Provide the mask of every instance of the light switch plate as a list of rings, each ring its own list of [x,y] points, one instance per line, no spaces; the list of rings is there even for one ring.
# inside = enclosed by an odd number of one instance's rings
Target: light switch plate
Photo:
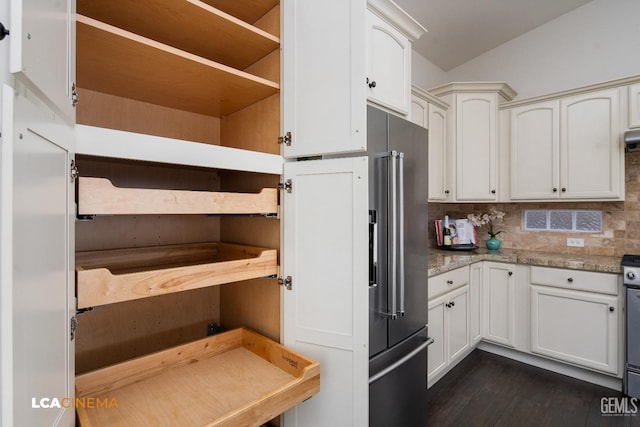
[[[570,247],[584,247],[584,239],[580,238],[567,238],[567,246]]]

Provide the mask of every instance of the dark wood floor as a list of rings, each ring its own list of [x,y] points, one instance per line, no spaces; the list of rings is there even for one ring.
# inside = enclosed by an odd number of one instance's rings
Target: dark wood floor
[[[621,398],[622,394],[613,390],[588,383],[476,349],[428,391],[429,426],[437,427],[456,426],[556,426],[560,427],[583,426],[640,426],[640,399],[637,403],[638,414],[624,416],[602,416],[601,398],[617,397]],[[630,404],[629,409],[635,409]]]

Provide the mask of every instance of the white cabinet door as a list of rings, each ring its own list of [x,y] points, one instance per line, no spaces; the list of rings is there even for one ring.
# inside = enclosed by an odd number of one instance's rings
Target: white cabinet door
[[[428,110],[429,104],[427,101],[420,98],[412,94],[411,101],[410,116],[410,120],[414,123],[425,128],[429,129],[429,123]]]
[[[448,345],[449,363],[457,360],[464,356],[466,351],[470,348],[469,321],[469,285],[464,286],[448,294],[448,303],[444,306],[448,308]]]
[[[409,112],[411,76],[411,44],[409,39],[371,11],[367,11],[368,42],[367,47],[368,56],[367,61],[368,65],[367,72],[367,88],[368,100],[406,116]]]
[[[74,397],[74,347],[70,337],[70,324],[76,308],[73,282],[74,244],[72,227],[74,223],[73,188],[70,178],[70,167],[72,140],[71,129],[67,125],[54,122],[52,113],[46,114],[22,96],[15,97],[13,88],[3,86],[2,171],[2,222],[1,293],[2,305],[2,425],[74,426],[75,414],[72,407],[62,407],[62,399]],[[58,399],[58,406],[50,407],[53,399]]]
[[[456,115],[455,119],[456,145],[456,199],[462,201],[497,201],[496,173],[497,165],[497,94],[467,93],[456,94]]]
[[[483,332],[484,339],[500,344],[513,347],[515,344],[515,277],[513,274],[516,265],[491,262],[484,262],[484,269],[483,287],[484,311]]]
[[[283,340],[285,345],[320,362],[322,381],[321,392],[288,412],[285,418],[286,426],[368,426],[368,165],[366,157],[326,160],[316,160],[284,163],[284,179],[292,179],[292,193],[284,192],[283,200],[284,210],[283,276],[292,276],[292,290],[283,290]]]
[[[436,201],[446,201],[451,194],[448,186],[446,164],[447,166],[447,151],[446,146],[447,136],[446,132],[447,126],[447,111],[435,105],[430,103],[428,108],[429,128],[429,200]]]
[[[478,343],[482,338],[482,304],[481,304],[483,277],[483,263],[481,262],[471,264],[470,269],[469,292],[469,329],[471,344],[474,345]]]
[[[10,70],[37,94],[45,99],[49,105],[63,115],[68,122],[75,123],[75,110],[72,104],[72,86],[75,79],[75,0],[50,1],[44,0],[11,0],[11,19],[9,27],[12,34],[8,37],[10,44]]]
[[[366,87],[365,83],[366,57],[366,0],[335,0],[319,1],[292,0],[283,3],[282,47],[283,51],[282,89],[283,132],[292,132],[292,144],[283,147],[284,156],[290,158],[328,153],[366,151]]]
[[[628,87],[628,100],[629,104],[628,108],[629,114],[629,121],[628,128],[640,128],[640,84],[636,84]]]
[[[514,108],[510,110],[511,140],[510,148],[511,154],[511,173],[510,177],[511,199],[524,199],[529,200],[558,198],[560,193],[559,182],[559,102],[557,100]]]
[[[444,305],[448,303],[448,295],[444,295],[429,302],[428,309],[428,316],[429,324],[428,328],[429,336],[435,341],[428,347],[427,362],[427,381],[430,386],[435,377],[445,370],[448,365],[447,350],[448,346],[445,332],[445,328],[447,313],[447,307]]]
[[[560,143],[560,170],[561,197],[578,199],[599,198],[616,198],[621,196],[621,173],[624,169],[620,136],[619,101],[619,89],[616,88],[562,99],[560,103],[561,130]]]
[[[618,298],[614,296],[542,286],[531,285],[531,352],[555,358],[582,366],[613,374],[618,374],[618,349],[619,313]]]

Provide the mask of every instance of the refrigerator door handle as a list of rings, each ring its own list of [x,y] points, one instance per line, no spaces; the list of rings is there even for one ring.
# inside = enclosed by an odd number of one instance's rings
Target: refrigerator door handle
[[[378,231],[377,212],[374,210],[369,210],[369,249],[370,253],[369,280],[369,288],[378,287],[378,269],[377,271],[378,263]]]
[[[434,343],[434,338],[428,337],[426,341],[409,353],[397,361],[381,371],[377,373],[369,378],[369,384],[371,384],[388,374],[402,365],[407,362],[430,345]]]
[[[398,240],[397,242],[399,255],[398,259],[400,304],[398,312],[400,316],[405,316],[405,261],[404,222],[404,153],[400,152],[397,154],[398,167],[397,171],[398,175],[398,198],[397,215],[399,219],[398,222]]]
[[[398,256],[397,213],[397,163],[395,160],[397,155],[397,151],[392,151],[389,158],[390,168],[390,199],[391,205],[389,209],[389,218],[391,234],[391,243],[390,248],[391,252],[390,259],[390,279],[391,300],[389,310],[387,317],[393,320],[397,319],[397,295],[398,281],[397,266]]]

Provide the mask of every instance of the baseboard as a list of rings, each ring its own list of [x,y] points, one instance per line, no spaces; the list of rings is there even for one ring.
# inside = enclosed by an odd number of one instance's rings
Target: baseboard
[[[612,389],[618,391],[622,391],[622,379],[603,374],[541,357],[482,341],[478,344],[477,348],[488,352],[557,373]]]

